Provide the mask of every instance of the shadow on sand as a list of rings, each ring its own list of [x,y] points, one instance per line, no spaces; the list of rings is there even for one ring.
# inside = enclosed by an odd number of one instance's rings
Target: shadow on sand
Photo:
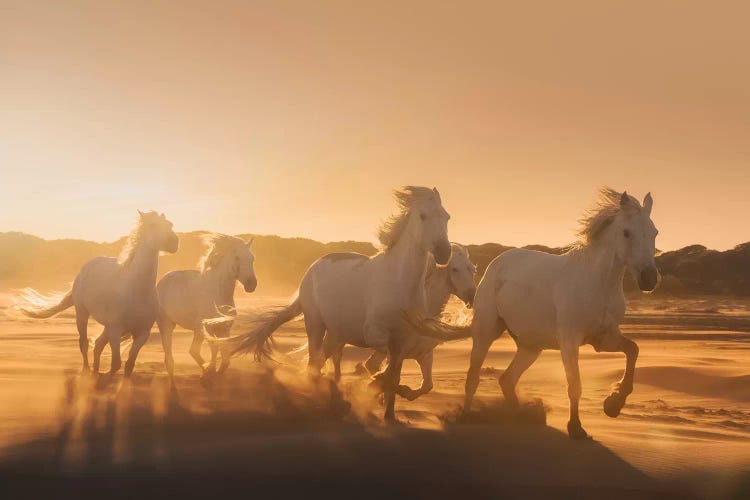
[[[181,392],[170,388],[166,379],[143,375],[128,381],[117,378],[106,383],[83,376],[68,376],[61,411],[62,426],[56,434],[11,449],[2,461],[0,492],[3,497],[148,498],[155,497],[202,498],[233,494],[256,498],[327,495],[332,498],[366,498],[399,495],[439,498],[669,498],[664,487],[594,441],[576,442],[541,422],[518,422],[498,416],[502,422],[449,424],[444,431],[424,431],[403,426],[385,427],[353,413],[343,417],[340,391],[326,379],[315,381],[293,375],[260,370],[231,375],[207,391],[189,377],[178,380]]]

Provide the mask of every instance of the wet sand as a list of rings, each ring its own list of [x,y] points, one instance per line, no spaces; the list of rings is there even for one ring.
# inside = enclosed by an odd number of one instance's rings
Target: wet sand
[[[106,489],[108,497],[161,496],[170,493],[193,498],[232,492],[248,495],[276,496],[322,494],[367,497],[408,493],[415,496],[556,497],[592,498],[739,497],[750,492],[750,338],[747,302],[729,299],[649,299],[634,300],[624,331],[641,345],[635,391],[618,419],[609,419],[602,411],[602,402],[624,368],[624,355],[596,353],[589,347],[582,348],[582,424],[593,438],[579,443],[566,437],[567,401],[563,369],[557,351],[545,352],[518,384],[522,401],[530,402],[521,413],[504,410],[496,379],[512,357],[515,345],[506,336],[495,343],[487,359],[478,393],[479,409],[472,424],[456,424],[454,416],[462,398],[470,341],[442,345],[435,352],[435,389],[415,402],[396,401],[400,425],[391,428],[381,424],[382,409],[366,388],[367,381],[353,374],[355,364],[368,356],[366,349],[346,348],[343,369],[345,375],[339,389],[326,380],[311,382],[297,365],[263,368],[248,359],[237,360],[227,374],[206,386],[187,350],[193,334],[178,330],[175,335],[176,391],[169,390],[158,333],[154,333],[139,357],[134,377],[128,382],[119,375],[109,380],[80,375],[80,358],[72,313],[42,322],[0,317],[0,485],[10,497],[75,491],[77,497],[98,495]],[[301,321],[287,324],[276,336],[279,351],[288,351],[305,341]],[[421,380],[416,363],[406,362],[402,382],[416,388]],[[241,302],[241,312],[275,300],[251,300]],[[342,397],[353,405],[352,412],[343,412]],[[106,349],[102,366],[110,360]]]

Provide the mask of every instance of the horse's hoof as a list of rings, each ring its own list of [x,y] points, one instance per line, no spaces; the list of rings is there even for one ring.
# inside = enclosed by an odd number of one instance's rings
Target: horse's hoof
[[[405,385],[399,385],[396,392],[401,397],[408,400],[408,401],[412,401],[416,399],[419,395],[418,391],[414,390],[409,387]]]
[[[606,415],[612,418],[618,417],[625,403],[625,398],[616,392],[609,395],[605,400],[603,406],[604,411]]]
[[[575,422],[569,421],[567,427],[568,433],[570,438],[575,439],[584,439],[588,437],[587,433],[581,426],[580,422]]]

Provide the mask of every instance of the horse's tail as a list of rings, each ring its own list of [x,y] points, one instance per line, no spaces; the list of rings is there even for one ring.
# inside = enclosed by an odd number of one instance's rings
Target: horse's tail
[[[65,293],[50,295],[43,295],[31,288],[27,288],[20,291],[14,302],[14,308],[22,314],[28,317],[39,319],[48,318],[74,305],[72,289]]]
[[[461,340],[471,338],[471,323],[456,325],[452,325],[441,321],[435,318],[429,318],[417,313],[404,311],[402,315],[402,319],[409,328],[419,335],[431,338],[441,342],[447,342]]]
[[[255,360],[260,361],[265,357],[272,358],[272,348],[270,343],[271,335],[282,325],[300,315],[302,311],[299,297],[297,294],[289,305],[265,311],[253,318],[250,330],[243,334],[226,339],[219,339],[210,335],[206,335],[206,339],[210,342],[223,342],[230,355],[254,353]]]

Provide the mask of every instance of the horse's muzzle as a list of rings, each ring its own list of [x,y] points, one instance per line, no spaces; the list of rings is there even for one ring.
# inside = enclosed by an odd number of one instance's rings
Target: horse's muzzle
[[[257,280],[254,276],[253,278],[249,279],[245,282],[243,284],[245,292],[250,293],[254,292],[257,287]]]
[[[649,292],[653,291],[656,287],[658,283],[659,275],[658,271],[655,266],[651,266],[641,271],[638,278],[638,283],[640,290],[645,292]]]
[[[473,307],[475,294],[476,294],[476,288],[472,288],[468,290],[467,290],[464,295],[463,300],[467,308],[471,309]]]
[[[169,236],[166,247],[164,251],[168,252],[169,253],[176,253],[179,247],[179,239],[176,234]]]
[[[437,264],[442,265],[447,264],[450,259],[451,255],[451,247],[450,243],[446,239],[435,244],[433,251],[433,255]]]

